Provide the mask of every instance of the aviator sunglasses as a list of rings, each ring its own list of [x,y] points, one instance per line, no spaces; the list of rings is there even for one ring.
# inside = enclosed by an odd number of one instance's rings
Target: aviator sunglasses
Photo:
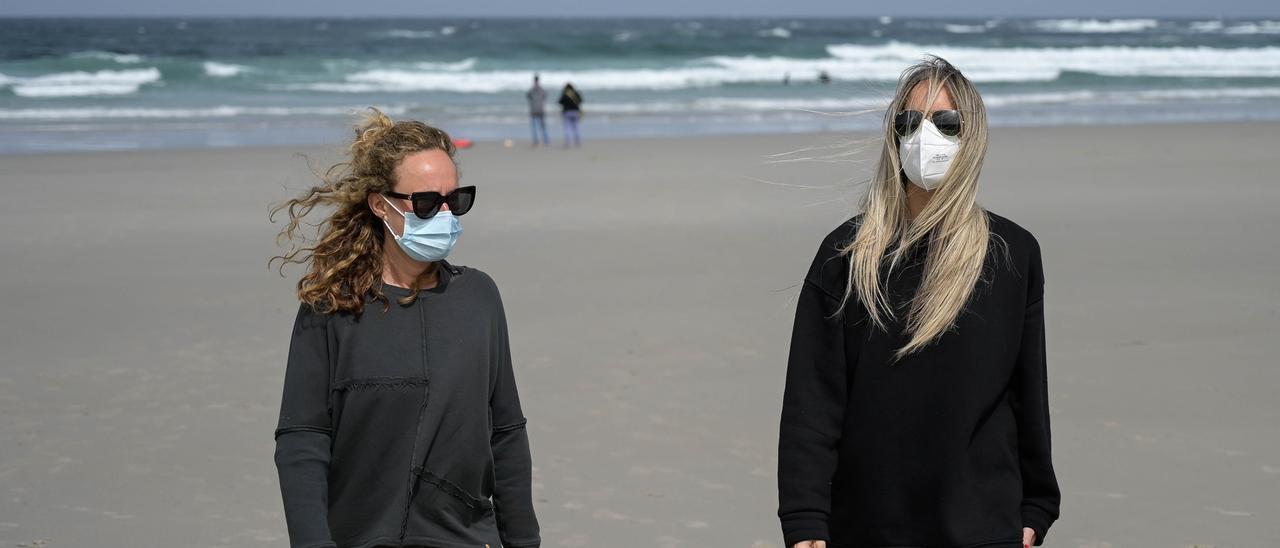
[[[417,192],[410,194],[406,194],[388,191],[383,194],[389,197],[412,200],[414,214],[421,219],[429,219],[438,213],[442,204],[448,203],[450,212],[456,216],[465,215],[472,207],[475,200],[476,186],[466,186],[458,188],[446,195],[435,192]]]
[[[934,110],[927,116],[943,135],[954,136],[958,135],[964,122],[959,110],[946,109],[944,110]],[[895,115],[894,122],[894,129],[898,136],[906,137],[915,131],[926,117],[924,112],[917,110],[904,110]]]

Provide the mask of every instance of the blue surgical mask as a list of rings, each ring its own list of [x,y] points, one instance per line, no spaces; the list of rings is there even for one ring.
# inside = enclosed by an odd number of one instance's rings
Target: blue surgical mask
[[[429,219],[421,219],[417,215],[400,211],[391,201],[382,196],[384,200],[404,218],[404,231],[398,237],[384,218],[384,223],[401,249],[411,258],[420,262],[434,262],[445,259],[463,231],[458,218],[449,211],[440,211]]]

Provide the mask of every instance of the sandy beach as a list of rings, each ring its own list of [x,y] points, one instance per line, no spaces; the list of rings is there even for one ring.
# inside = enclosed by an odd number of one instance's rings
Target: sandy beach
[[[841,155],[859,135],[809,134],[590,141],[580,150],[507,148],[487,141],[460,153],[463,181],[479,186],[476,208],[462,220],[466,230],[451,259],[489,272],[503,292],[535,464],[535,495],[545,546],[781,548],[774,481],[778,420],[796,287],[824,234],[851,215],[873,154]],[[341,147],[282,147],[0,156],[0,443],[0,547],[288,547],[272,452],[298,267],[278,275],[266,265],[276,248],[267,207],[302,190],[333,160]],[[993,129],[980,201],[1037,234],[1044,252],[1054,455],[1064,502],[1046,545],[1097,548],[1161,546],[1263,547],[1280,545],[1280,337],[1280,190],[1274,170],[1275,122]]]

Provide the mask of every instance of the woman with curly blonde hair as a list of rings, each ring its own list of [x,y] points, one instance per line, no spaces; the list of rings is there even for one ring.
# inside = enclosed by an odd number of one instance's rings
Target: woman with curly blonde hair
[[[275,208],[290,217],[280,238],[297,241],[304,216],[323,210],[318,239],[275,258],[282,264],[303,264],[307,270],[298,283],[299,308],[289,350],[274,452],[292,547],[463,546],[536,547],[541,543],[531,495],[531,457],[510,357],[506,321],[499,293],[492,279],[480,270],[451,264],[445,260],[462,231],[458,218],[472,209],[476,187],[459,187],[454,145],[445,132],[416,121],[394,121],[373,108],[348,148],[349,159],[330,168],[317,186]]]
[[[1015,548],[1041,544],[1059,514],[1060,494],[1051,458],[1041,251],[1037,239],[1023,227],[976,204],[979,176],[987,146],[987,114],[975,86],[955,67],[936,56],[905,70],[885,116],[882,151],[860,211],[824,239],[803,282],[795,316],[780,425],[778,483],[780,520],[788,548],[860,547]]]

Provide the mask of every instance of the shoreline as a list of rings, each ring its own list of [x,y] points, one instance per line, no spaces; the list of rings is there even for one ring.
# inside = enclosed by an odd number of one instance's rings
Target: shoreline
[[[342,143],[310,143],[282,144],[270,143],[266,144],[241,144],[198,146],[156,147],[140,147],[120,149],[42,151],[0,151],[0,158],[37,157],[45,156],[60,157],[79,155],[97,155],[200,152],[205,151],[218,151],[232,153],[239,151],[286,151],[323,149],[342,145]],[[637,142],[691,142],[733,139],[749,140],[772,137],[789,137],[801,140],[824,136],[873,137],[873,132],[866,130],[847,131],[739,132],[675,135],[615,135],[589,136],[583,139],[585,147],[590,148],[593,144]],[[1077,132],[1092,129],[1127,127],[1140,128],[1179,128],[1188,129],[1237,125],[1248,126],[1276,125],[1280,129],[1280,119],[1272,120],[1211,121],[1163,121],[1037,125],[1001,125],[988,127],[991,134],[1007,131],[1019,132],[1032,130]],[[487,149],[494,145],[501,149],[505,139],[472,138],[475,144]],[[533,149],[527,138],[514,140],[512,149]],[[551,145],[537,148],[562,149],[560,141],[554,136]],[[458,153],[465,154],[473,149],[460,149]],[[410,118],[393,116],[397,121]],[[549,121],[549,130],[555,123]]]

